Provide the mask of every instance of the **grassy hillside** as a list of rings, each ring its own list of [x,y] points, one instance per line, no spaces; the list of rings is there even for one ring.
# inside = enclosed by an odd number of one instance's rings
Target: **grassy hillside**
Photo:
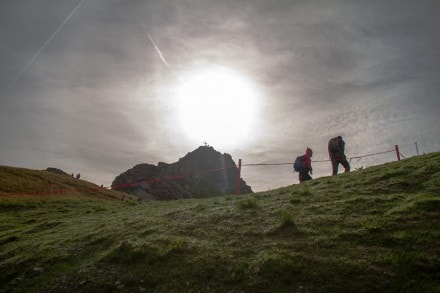
[[[68,197],[104,198],[111,199],[119,199],[125,194],[101,188],[93,183],[74,178],[67,174],[58,174],[45,170],[35,170],[4,166],[0,166],[0,196],[13,196],[20,195],[33,196],[54,195]]]
[[[413,292],[440,292],[440,152],[337,176],[324,178],[267,192],[238,197],[233,196],[161,202],[114,201],[82,198],[46,197],[0,197],[0,291],[128,292],[372,292],[376,291]]]

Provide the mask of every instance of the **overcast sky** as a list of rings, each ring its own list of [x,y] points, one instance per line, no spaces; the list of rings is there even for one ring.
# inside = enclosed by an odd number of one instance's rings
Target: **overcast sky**
[[[0,164],[35,169],[55,167],[70,173],[81,173],[83,179],[108,186],[116,176],[139,163],[174,162],[207,141],[218,151],[230,154],[237,163],[240,157],[244,164],[291,162],[309,146],[314,150],[314,160],[328,160],[327,143],[332,136],[342,135],[346,142],[346,156],[352,157],[393,150],[396,143],[407,158],[416,155],[416,141],[421,154],[440,150],[440,16],[440,0],[307,1],[293,0],[118,0],[2,0],[0,4]],[[234,79],[244,81],[251,89],[255,98],[240,104],[238,98],[222,100],[230,106],[230,110],[218,109],[228,127],[234,124],[244,126],[239,136],[230,128],[231,140],[211,134],[198,136],[184,128],[181,114],[182,88],[201,74],[208,76],[219,68],[226,69]],[[243,167],[242,177],[256,192],[299,182],[290,165],[279,166]],[[394,152],[351,161],[353,169],[397,160]],[[328,162],[314,162],[314,177],[330,176],[332,168]],[[243,121],[235,117],[237,110],[244,116],[248,113],[252,119]]]

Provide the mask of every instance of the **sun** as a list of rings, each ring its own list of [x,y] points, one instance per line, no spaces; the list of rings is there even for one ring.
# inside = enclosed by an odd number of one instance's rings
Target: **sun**
[[[252,126],[257,114],[258,104],[258,96],[254,85],[243,75],[226,67],[214,67],[193,73],[184,82],[178,91],[177,98],[177,107],[179,114],[179,119],[181,128],[188,137],[196,142],[201,142],[206,141],[210,144],[216,146],[234,146],[252,137]]]

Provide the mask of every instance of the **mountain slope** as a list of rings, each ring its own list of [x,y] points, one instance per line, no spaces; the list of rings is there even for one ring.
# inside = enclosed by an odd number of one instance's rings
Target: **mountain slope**
[[[0,197],[0,283],[5,291],[19,292],[27,290],[79,292],[111,291],[134,292],[270,292],[439,292],[440,285],[440,152],[331,177],[327,177],[271,191],[238,197],[228,196],[205,199],[189,199],[161,202],[82,200],[39,201],[32,197],[26,200]]]
[[[55,168],[49,168],[46,170],[34,170],[23,168],[4,166],[0,166],[0,196],[13,195],[22,195],[37,196],[50,195],[83,196],[91,198],[103,198],[114,199],[123,197],[125,195],[122,193],[101,188],[95,184],[83,180],[77,179]]]

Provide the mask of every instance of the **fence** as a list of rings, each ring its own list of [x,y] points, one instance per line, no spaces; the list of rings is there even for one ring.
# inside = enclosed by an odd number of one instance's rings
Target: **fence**
[[[241,173],[241,167],[266,166],[291,165],[293,165],[293,162],[277,163],[262,163],[246,164],[242,164],[242,160],[240,158],[239,160],[238,171],[237,176],[236,195],[240,195],[240,191],[241,189],[239,183],[240,185]],[[400,153],[398,145],[395,145],[395,148],[391,150],[370,154],[359,156],[352,157],[348,158],[351,163],[352,158],[353,159],[359,159],[366,157],[395,152],[398,161],[405,157]],[[330,162],[331,160],[327,159],[329,160],[314,160],[312,161],[313,163]],[[417,143],[416,146],[417,148]]]

